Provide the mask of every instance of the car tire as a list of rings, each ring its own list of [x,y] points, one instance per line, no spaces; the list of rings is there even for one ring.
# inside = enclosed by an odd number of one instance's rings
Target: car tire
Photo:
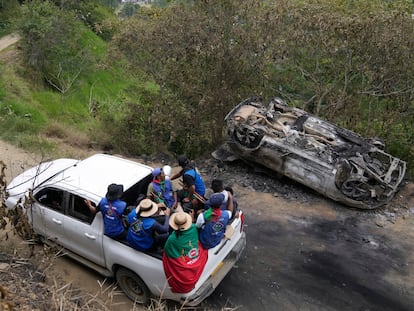
[[[260,130],[253,127],[245,124],[242,124],[234,130],[234,139],[240,144],[247,148],[252,149],[257,148],[259,145],[264,135],[264,133]]]
[[[150,300],[150,292],[148,288],[141,278],[136,274],[130,270],[121,267],[117,270],[116,275],[116,279],[117,283],[122,290],[126,295],[127,297],[136,303],[145,305],[149,304]]]

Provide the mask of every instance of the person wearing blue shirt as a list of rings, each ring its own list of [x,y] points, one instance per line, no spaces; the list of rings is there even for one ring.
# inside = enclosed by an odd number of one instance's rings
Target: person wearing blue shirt
[[[123,194],[123,185],[113,184],[108,185],[108,189],[105,197],[101,199],[100,204],[99,202],[98,207],[101,212],[103,216],[104,226],[104,234],[114,239],[118,240],[125,239],[127,232],[123,224],[123,214],[125,210],[126,206],[126,202],[122,201],[121,198]],[[93,214],[97,213],[97,208],[91,204],[90,200],[85,200],[85,203]]]
[[[165,216],[164,223],[160,224],[157,220],[151,217],[157,213],[158,209],[158,205],[149,199],[144,199],[139,204],[136,209],[134,209],[129,213],[128,218],[129,227],[126,239],[130,245],[137,250],[146,251],[156,250],[157,246],[163,247],[168,237],[169,231],[169,218],[170,210],[168,209],[164,210]]]
[[[152,171],[153,178],[152,182],[149,184],[147,192],[147,198],[151,199],[158,204],[158,206],[164,210],[166,208],[170,208],[175,209],[177,203],[177,199],[176,192],[174,192],[171,180],[165,178],[164,172],[162,168],[157,167]]]
[[[219,244],[224,236],[226,229],[226,227],[232,215],[231,211],[227,210],[223,210],[220,208],[222,204],[224,199],[224,195],[220,193],[214,193],[206,203],[205,206],[209,208],[202,213],[198,215],[196,223],[196,227],[200,229],[200,241],[202,245],[205,249],[209,249],[214,247]]]
[[[179,166],[182,168],[178,173],[171,177],[171,181],[182,176],[183,183],[186,187],[185,191],[181,191],[181,192],[178,196],[185,194],[185,198],[180,198],[181,204],[191,203],[192,208],[194,212],[202,209],[205,199],[204,197],[205,193],[205,185],[202,176],[196,168],[193,162],[189,161],[186,155],[181,155],[177,158]]]

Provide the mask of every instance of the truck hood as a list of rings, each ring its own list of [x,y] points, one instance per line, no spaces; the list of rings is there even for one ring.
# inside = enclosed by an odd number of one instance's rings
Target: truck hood
[[[24,196],[28,189],[34,189],[57,174],[75,165],[80,160],[70,159],[60,159],[41,163],[38,165],[25,171],[13,179],[6,189],[7,195],[9,198],[14,197],[18,198]]]

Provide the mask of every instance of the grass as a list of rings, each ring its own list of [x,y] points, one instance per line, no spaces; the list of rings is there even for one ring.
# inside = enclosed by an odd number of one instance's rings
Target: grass
[[[95,144],[105,144],[107,137],[105,131],[108,125],[101,122],[106,114],[117,119],[116,115],[122,114],[123,102],[134,101],[133,94],[129,91],[136,89],[138,85],[145,84],[134,77],[127,77],[122,65],[106,59],[106,43],[90,31],[83,31],[82,38],[84,45],[90,47],[97,65],[84,70],[69,91],[63,95],[48,87],[39,73],[32,71],[24,63],[17,44],[0,52],[0,138],[31,151],[38,149],[45,150],[53,150],[55,143],[48,138],[64,139],[68,143],[78,145],[88,145],[87,139],[94,139]],[[100,143],[100,136],[104,140]]]

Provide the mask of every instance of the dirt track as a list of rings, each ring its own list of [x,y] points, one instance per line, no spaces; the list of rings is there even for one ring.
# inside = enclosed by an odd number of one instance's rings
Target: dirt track
[[[414,310],[414,255],[413,251],[414,229],[414,184],[408,184],[386,208],[373,212],[368,212],[347,208],[299,186],[254,173],[239,164],[216,168],[213,160],[209,160],[202,168],[206,178],[220,177],[231,183],[235,190],[241,207],[246,213],[247,247],[238,265],[225,279],[212,295],[202,306],[211,309],[217,309],[225,305],[244,310]],[[69,282],[93,294],[99,289],[98,282],[104,281],[100,276],[67,259],[60,258],[49,272],[51,276],[57,273]],[[38,161],[37,157],[0,141],[0,158],[8,165],[10,176],[14,176]],[[112,310],[131,310],[132,306],[122,294],[118,299],[121,304]],[[258,188],[267,189],[262,193]]]
[[[0,51],[4,49],[10,45],[11,45],[17,42],[20,38],[19,36],[15,34],[10,34],[12,35],[3,36],[5,37],[0,38]]]

